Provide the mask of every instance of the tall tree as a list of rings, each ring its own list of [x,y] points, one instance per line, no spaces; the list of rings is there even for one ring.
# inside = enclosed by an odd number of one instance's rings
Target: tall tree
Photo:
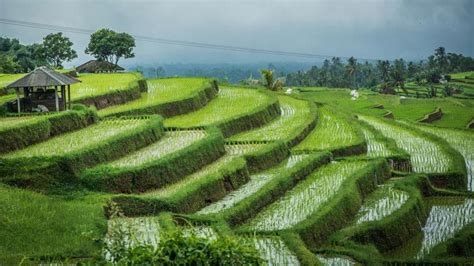
[[[387,60],[378,60],[377,63],[377,69],[379,73],[380,77],[383,82],[388,82],[389,78],[390,62]]]
[[[355,77],[356,77],[358,69],[357,62],[357,61],[354,57],[350,57],[348,60],[347,64],[345,67],[345,73],[347,77],[349,85],[350,88],[353,89],[357,88],[356,81]]]
[[[78,56],[76,51],[72,49],[73,44],[68,37],[64,36],[61,32],[53,34],[52,33],[43,38],[43,42],[44,56],[47,61],[52,65],[57,68],[62,68],[62,63],[65,61],[70,61]]]
[[[126,33],[116,33],[115,31],[105,28],[106,29],[101,29],[93,33],[87,48],[86,47],[85,53],[93,55],[97,60],[107,61],[116,65],[117,65],[120,58],[130,58],[134,57],[133,49],[135,46],[135,42],[134,38],[130,35]]]
[[[435,48],[434,60],[439,70],[441,70],[442,74],[445,74],[447,70],[448,66],[448,59],[446,55],[446,52],[444,47],[440,47],[436,49]]]

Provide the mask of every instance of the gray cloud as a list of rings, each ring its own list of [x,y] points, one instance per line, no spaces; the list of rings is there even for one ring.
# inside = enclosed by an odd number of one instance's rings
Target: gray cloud
[[[106,27],[139,35],[257,48],[292,51],[339,56],[355,56],[361,58],[385,58],[390,59],[401,57],[412,59],[424,58],[439,46],[445,46],[450,51],[474,56],[474,15],[474,1],[468,0],[415,0],[396,1],[392,0],[344,0],[322,1],[131,1],[31,0],[0,0],[0,16],[4,18],[23,20],[90,29]],[[137,42],[136,58],[127,60],[126,64],[151,63],[196,62],[194,63],[285,61],[312,61],[308,59],[219,51],[142,42]],[[39,42],[49,31],[0,24],[0,34],[17,38],[26,43]],[[80,57],[71,63],[75,66],[88,58],[83,52],[89,40],[88,36],[71,33],[66,33],[73,41]]]

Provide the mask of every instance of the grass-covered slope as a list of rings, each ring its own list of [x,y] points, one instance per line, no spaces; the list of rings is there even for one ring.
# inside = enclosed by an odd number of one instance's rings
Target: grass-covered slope
[[[134,114],[159,114],[166,117],[183,114],[189,112],[194,111],[202,107],[215,96],[218,90],[216,83],[209,79],[205,78],[167,78],[165,79],[155,79],[146,81],[148,83],[146,92],[142,92],[139,99],[121,105],[117,105],[106,108],[99,111],[99,116],[116,116]]]
[[[311,124],[315,123],[316,115],[315,107],[309,102],[292,98],[288,96],[279,96],[278,98],[281,110],[281,116],[266,125],[249,131],[243,132],[232,137],[228,140],[235,141],[268,141],[283,140],[289,142],[293,142],[302,133],[307,129],[311,129]]]
[[[265,91],[252,89],[233,87],[221,87],[216,98],[203,108],[197,111],[191,113],[170,118],[165,120],[165,126],[170,127],[183,127],[214,126],[218,127],[226,137],[240,132],[264,125],[280,114],[278,101],[276,96]]]
[[[333,109],[326,107],[320,107],[318,110],[318,121],[316,126],[303,141],[293,148],[296,151],[318,151],[327,150],[339,155],[359,154],[365,152],[366,148],[364,137],[358,128],[350,121]]]
[[[16,265],[24,258],[46,256],[54,258],[65,257],[89,257],[100,254],[100,240],[106,231],[107,222],[100,204],[78,200],[66,200],[48,197],[34,192],[0,185],[0,237],[1,241],[0,248],[0,264],[11,265]]]
[[[81,106],[76,106],[75,110],[57,113],[42,115],[9,116],[0,118],[0,153],[16,150],[45,140],[51,137],[67,132],[83,128],[91,124],[95,123],[97,119],[97,115],[94,110],[84,108]]]

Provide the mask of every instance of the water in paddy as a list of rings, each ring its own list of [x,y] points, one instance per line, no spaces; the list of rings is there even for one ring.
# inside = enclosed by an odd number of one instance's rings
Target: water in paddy
[[[349,266],[357,264],[352,260],[350,258],[339,256],[332,256],[322,255],[318,254],[317,256],[320,262],[325,266]]]
[[[425,202],[430,211],[426,222],[422,229],[422,232],[410,240],[403,246],[396,250],[389,252],[387,255],[391,257],[406,259],[422,259],[428,256],[435,246],[451,238],[465,226],[474,221],[474,199],[450,198],[430,198]]]
[[[292,265],[296,266],[300,264],[296,256],[292,253],[281,239],[275,236],[270,237],[270,236],[265,237],[261,236],[252,237],[253,243],[258,252],[261,257],[266,260],[266,265]]]

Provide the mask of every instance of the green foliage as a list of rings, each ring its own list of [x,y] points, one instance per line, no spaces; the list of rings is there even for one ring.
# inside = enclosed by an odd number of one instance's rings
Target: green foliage
[[[259,257],[257,251],[251,246],[234,238],[228,237],[222,237],[212,240],[200,237],[194,233],[185,234],[182,230],[175,229],[165,232],[161,235],[159,244],[156,248],[150,245],[143,245],[124,250],[124,254],[119,254],[120,259],[116,263],[119,265],[212,265],[263,265],[264,261]]]
[[[44,51],[44,48],[42,44],[38,44],[24,45],[20,43],[17,39],[12,39],[8,38],[0,37],[0,73],[22,73],[30,71],[34,69],[35,67],[40,66],[47,64]]]
[[[0,235],[1,242],[0,249],[0,261],[9,265],[18,265],[22,258],[27,257],[87,257],[99,255],[100,241],[106,230],[106,220],[100,205],[78,199],[65,200],[60,197],[52,197],[22,189],[12,188],[0,185],[0,222],[1,226]]]
[[[114,31],[106,28],[95,31],[91,36],[91,38],[87,48],[84,53],[93,55],[97,60],[107,61],[116,65],[117,65],[120,58],[130,58],[134,57],[133,49],[135,46],[135,42],[134,38],[130,35],[126,33],[117,33]]]
[[[46,61],[50,63],[53,67],[58,68],[62,68],[62,63],[65,61],[70,61],[75,58],[77,58],[77,52],[71,48],[73,44],[68,37],[63,36],[61,32],[55,34],[52,33],[43,38],[43,42],[42,47]]]

